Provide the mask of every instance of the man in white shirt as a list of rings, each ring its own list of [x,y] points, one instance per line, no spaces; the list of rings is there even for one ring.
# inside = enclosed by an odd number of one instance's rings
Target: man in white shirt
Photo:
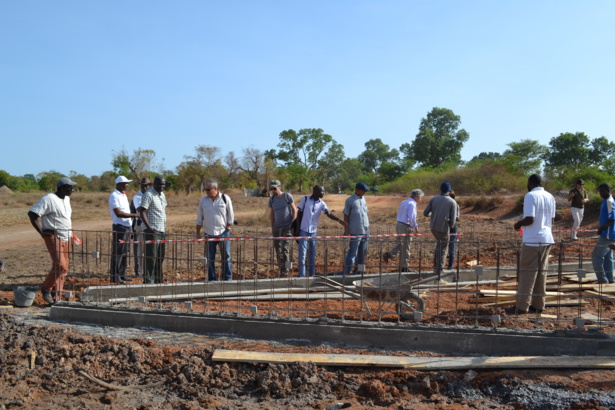
[[[205,180],[205,188],[206,194],[200,201],[197,212],[196,225],[196,238],[200,237],[202,228],[207,238],[219,238],[224,239],[230,237],[230,230],[234,222],[234,213],[231,199],[226,195],[218,191],[218,182],[212,179]],[[206,244],[208,264],[208,281],[217,281],[215,270],[215,262],[216,248],[219,248],[225,280],[232,280],[232,267],[230,257],[230,243],[227,239],[220,241],[210,241]]]
[[[317,235],[318,224],[321,213],[324,213],[329,218],[338,222],[345,227],[348,226],[344,221],[330,213],[325,202],[322,199],[325,193],[325,188],[317,184],[313,189],[312,195],[303,197],[297,207],[302,213],[296,218],[301,218],[298,222],[300,225],[299,237],[313,237]],[[312,239],[309,240],[303,239],[298,241],[298,277],[305,277],[306,267],[305,263],[307,250],[309,244],[309,251],[308,264],[309,276],[314,276],[316,272],[316,266],[315,262],[316,252],[316,241]]]
[[[131,181],[124,176],[120,176],[115,179],[116,189],[110,194],[109,201],[109,211],[113,222],[112,227],[112,247],[110,269],[110,283],[123,283],[127,280],[126,276],[127,258],[131,233],[131,228],[132,218],[138,217],[139,214],[130,212],[130,205],[126,193],[127,186]]]
[[[135,243],[133,245],[135,265],[135,277],[142,277],[143,273],[145,257],[145,247],[143,243],[144,239],[145,224],[143,222],[140,218],[134,218],[132,225]],[[151,188],[152,184],[149,178],[145,177],[141,180],[140,186],[141,186],[140,190],[133,198],[130,205],[130,212],[133,213],[138,214],[138,209],[141,204],[141,200],[144,193]]]
[[[402,235],[410,235],[414,233],[418,233],[417,210],[418,203],[420,203],[424,197],[423,191],[419,189],[414,189],[410,194],[409,198],[401,202],[398,209],[396,229],[396,233]],[[410,252],[412,236],[404,236],[399,238],[398,243],[389,251],[383,254],[384,263],[388,263],[390,259],[396,258],[398,253],[400,254],[400,266],[403,272],[409,270]]]
[[[69,246],[72,235],[72,225],[71,221],[72,211],[70,203],[70,197],[76,184],[67,177],[58,179],[56,192],[44,195],[29,211],[28,215],[32,225],[44,240],[52,261],[52,266],[41,288],[43,298],[47,303],[52,304],[57,300],[61,299],[66,275],[69,269]],[[39,221],[39,217],[42,222],[42,227]]]
[[[514,224],[514,229],[518,231],[523,227],[523,243],[520,256],[518,284],[516,305],[505,309],[506,314],[541,313],[545,306],[546,280],[548,267],[548,257],[550,249],[554,241],[552,234],[552,222],[561,219],[561,215],[556,213],[556,205],[554,197],[542,188],[542,178],[536,174],[532,174],[528,180],[528,192],[524,198],[523,212],[524,218]]]

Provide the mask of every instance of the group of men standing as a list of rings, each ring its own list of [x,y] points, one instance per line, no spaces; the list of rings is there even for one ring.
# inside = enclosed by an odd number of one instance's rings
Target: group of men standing
[[[368,208],[364,196],[370,189],[363,183],[356,183],[354,194],[346,199],[343,211],[343,220],[334,215],[323,200],[325,193],[324,187],[315,185],[310,196],[304,196],[297,207],[291,194],[282,191],[281,181],[274,180],[269,183],[269,215],[277,260],[281,276],[287,276],[291,270],[290,245],[291,237],[298,236],[298,277],[311,276],[316,274],[316,241],[310,238],[316,236],[320,215],[324,214],[344,227],[344,234],[351,237],[343,268],[344,276],[364,272],[369,240],[369,225]],[[121,175],[116,180],[116,186],[109,198],[109,208],[112,221],[112,235],[110,277],[111,283],[123,283],[128,280],[126,276],[127,261],[130,239],[134,236],[135,276],[144,278],[144,283],[163,283],[162,266],[165,256],[166,212],[165,179],[157,175],[152,184],[148,178],[142,178],[139,191],[129,203],[126,193],[127,186],[132,181]],[[544,299],[549,250],[554,242],[551,228],[553,221],[562,218],[555,211],[555,198],[542,187],[542,178],[534,173],[528,179],[528,192],[524,197],[523,219],[513,225],[517,231],[524,227],[519,272],[519,281],[516,305],[508,309],[509,313],[541,312],[544,308]],[[32,225],[44,240],[52,261],[52,266],[41,288],[44,300],[50,304],[61,297],[69,264],[68,256],[70,240],[77,240],[72,232],[70,196],[76,183],[66,177],[58,179],[56,192],[45,195],[31,208],[28,214]],[[209,238],[206,244],[208,279],[213,282],[218,279],[215,270],[215,256],[218,249],[222,262],[223,280],[232,280],[232,268],[230,254],[230,229],[235,222],[231,198],[219,191],[217,181],[210,179],[203,184],[206,194],[199,202],[196,221],[196,238]],[[439,274],[443,271],[459,218],[459,208],[450,185],[446,180],[440,187],[441,194],[432,197],[422,214],[430,219],[430,230],[437,242],[434,271]],[[615,205],[609,184],[602,184],[597,188],[603,200],[600,211],[598,234],[600,235],[592,255],[592,261],[599,283],[613,283],[613,250],[615,246]],[[424,196],[423,190],[415,189],[410,193],[410,197],[399,204],[395,231],[401,235],[396,246],[382,255],[386,263],[400,254],[400,267],[407,271],[410,266],[410,248],[412,235],[418,233],[417,209]],[[583,208],[588,199],[583,180],[577,180],[577,187],[570,192],[574,223],[572,232],[575,239],[583,216]],[[298,229],[293,231],[293,221]],[[449,268],[453,265],[449,258]]]

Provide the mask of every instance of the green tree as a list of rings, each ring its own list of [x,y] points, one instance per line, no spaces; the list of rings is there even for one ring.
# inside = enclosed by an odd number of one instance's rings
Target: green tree
[[[331,178],[333,178],[340,173],[345,157],[344,146],[336,142],[331,145],[329,149],[321,158],[318,163],[317,180],[319,184],[325,186]]]
[[[615,157],[615,143],[611,142],[604,136],[595,139],[591,141],[591,151],[589,155],[589,158],[592,164],[604,167],[604,163],[614,157]]]
[[[469,163],[473,163],[483,161],[496,161],[500,159],[501,159],[502,155],[500,153],[494,152],[482,152],[470,159]]]
[[[45,171],[38,174],[38,185],[40,190],[48,192],[55,192],[57,188],[56,184],[58,180],[64,176],[64,175],[54,170]]]
[[[582,132],[575,133],[561,133],[559,136],[551,138],[548,149],[543,156],[546,169],[552,169],[566,167],[570,168],[572,171],[577,172],[584,166],[590,165],[591,146],[589,137]]]
[[[461,164],[461,150],[464,144],[469,138],[468,132],[464,129],[458,129],[461,123],[460,116],[456,115],[450,109],[434,107],[427,117],[422,119],[419,127],[419,131],[411,145],[410,149],[414,160],[424,167],[439,167],[446,163],[457,165]]]
[[[509,148],[502,155],[502,161],[516,170],[521,170],[526,173],[535,173],[540,171],[542,164],[542,158],[547,152],[547,148],[535,140],[525,139],[518,142],[512,142],[508,144]]]
[[[392,149],[379,138],[368,140],[365,144],[365,150],[357,158],[363,163],[364,169],[369,172],[377,173],[379,168],[384,163],[389,162],[396,163],[399,159],[399,151],[396,149]]]
[[[311,128],[307,129],[302,129],[297,132],[292,129],[282,131],[279,135],[280,139],[277,150],[270,150],[265,153],[268,156],[283,163],[289,171],[292,169],[293,180],[299,181],[299,189],[303,191],[303,183],[308,181],[315,182],[318,176],[318,167],[319,161],[323,153],[331,149],[332,145],[337,143],[331,135],[325,134],[323,130],[319,128]],[[303,172],[303,176],[299,178],[296,172]]]
[[[111,163],[113,167],[113,172],[117,175],[123,175],[138,182],[144,177],[148,177],[153,178],[156,169],[159,168],[158,164],[155,159],[156,155],[156,151],[149,149],[143,149],[139,147],[138,149],[134,150],[132,155],[129,155],[124,147],[119,152],[112,151],[112,159]]]
[[[218,147],[206,145],[199,145],[195,147],[195,154],[191,156],[183,156],[186,160],[183,168],[190,168],[190,173],[196,176],[196,182],[201,193],[203,192],[205,180],[209,178],[214,178],[221,179],[220,168],[223,168],[220,153],[220,148]],[[184,185],[187,180],[184,178],[182,185]],[[181,172],[178,168],[178,175],[181,176]]]

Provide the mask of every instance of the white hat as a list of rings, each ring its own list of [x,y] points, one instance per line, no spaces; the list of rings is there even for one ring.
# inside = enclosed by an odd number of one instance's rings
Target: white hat
[[[124,183],[132,182],[133,181],[128,179],[124,176],[120,176],[116,178],[115,183],[115,184]]]

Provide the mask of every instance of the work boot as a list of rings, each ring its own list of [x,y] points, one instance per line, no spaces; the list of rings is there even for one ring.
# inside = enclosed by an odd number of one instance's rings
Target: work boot
[[[385,252],[383,255],[383,260],[386,264],[387,263],[389,262],[391,258],[391,254],[389,252]]]
[[[55,303],[50,290],[41,290],[44,301],[51,305]]]

